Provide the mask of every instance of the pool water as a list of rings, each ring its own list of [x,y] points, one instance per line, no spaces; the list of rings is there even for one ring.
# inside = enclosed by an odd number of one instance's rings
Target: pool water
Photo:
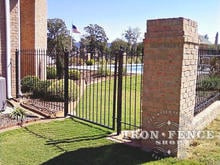
[[[126,68],[127,73],[142,74],[143,72],[143,64],[126,64],[122,67],[125,68]],[[98,70],[99,66],[98,65],[86,66],[82,65],[84,66],[72,66],[68,67],[71,69],[86,70]],[[108,68],[112,71],[114,71],[115,67],[114,65],[107,65],[107,69]]]

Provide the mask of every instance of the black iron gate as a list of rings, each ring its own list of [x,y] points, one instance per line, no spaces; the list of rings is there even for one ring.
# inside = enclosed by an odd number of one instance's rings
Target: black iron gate
[[[74,51],[70,52],[67,51],[63,52],[49,52],[45,50],[24,50],[16,51],[17,62],[17,82],[21,81],[23,85],[21,87],[24,97],[24,91],[30,102],[29,105],[34,105],[36,109],[45,110],[49,110],[48,112],[60,111],[64,110],[64,116],[68,115],[79,119],[94,123],[113,130],[117,128],[117,132],[120,133],[121,129],[136,129],[141,127],[141,93],[142,85],[143,59],[142,54],[138,55],[129,55],[121,48],[114,56],[112,56],[95,52],[90,53],[86,53]],[[17,96],[19,97],[21,94],[19,85],[17,88]],[[32,83],[32,85],[29,89],[25,90],[25,82],[27,86]]]
[[[79,88],[77,90],[78,99],[74,102],[69,102],[68,113],[66,108],[66,113],[71,116],[87,121],[100,125],[107,128],[113,129],[117,128],[118,135],[122,129],[136,129],[141,127],[141,100],[142,78],[142,71],[143,67],[142,54],[138,56],[134,55],[132,56],[128,56],[123,49],[120,49],[117,54],[113,57],[107,55],[87,53],[86,55],[74,54],[74,52],[69,54],[69,65],[65,68],[70,70],[65,73],[71,72],[79,74],[77,82]]]

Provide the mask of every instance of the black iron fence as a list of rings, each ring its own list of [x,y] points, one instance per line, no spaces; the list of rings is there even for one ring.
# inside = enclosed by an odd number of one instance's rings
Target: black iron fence
[[[80,53],[75,54],[74,52],[70,52],[69,57],[69,72],[75,72],[79,73],[79,79],[77,80],[78,88],[77,92],[79,97],[76,102],[70,103],[68,114],[77,118],[97,124],[103,126],[107,128],[114,129],[115,127],[115,119],[116,111],[115,107],[116,103],[116,97],[117,93],[115,81],[116,77],[115,71],[116,63],[115,57],[111,57],[106,54],[102,54]],[[71,75],[69,75],[69,76],[71,80]]]
[[[136,129],[141,127],[141,96],[142,84],[143,62],[143,54],[139,55],[127,55],[125,51],[120,50],[114,55],[62,51],[58,52],[49,52],[45,50],[21,50],[16,52],[17,62],[17,95],[28,99],[23,102],[24,106],[31,107],[46,117],[51,117],[64,116],[68,115],[106,127],[112,129],[117,128],[118,132],[122,129]],[[196,115],[213,102],[219,98],[220,82],[220,52],[215,50],[200,50],[199,51],[197,80],[196,85],[196,102],[194,114]]]
[[[77,54],[71,55],[69,62],[69,70],[76,70],[80,72],[79,90],[78,92],[80,97],[77,104],[71,104],[71,107],[69,109],[69,114],[75,117],[98,124],[104,126],[108,128],[113,129],[117,128],[118,133],[123,129],[136,129],[141,127],[141,95],[142,83],[143,61],[143,55],[133,55],[131,56],[127,55],[125,51],[120,50],[113,55],[101,54],[95,54],[92,58],[90,53],[83,55],[81,53]]]
[[[38,113],[46,117],[56,117],[61,116],[64,111],[64,99],[65,101],[64,92],[64,73],[63,61],[58,61],[55,56],[45,50],[17,50],[16,53],[17,65],[16,69],[17,77],[17,95],[18,97],[22,96],[24,99],[22,105],[33,110]],[[64,56],[64,52],[56,52],[57,56],[62,57]]]
[[[141,127],[141,97],[142,83],[143,61],[143,55],[128,55],[122,49],[113,55],[79,52],[73,52],[63,51],[57,52],[55,51],[49,52],[45,50],[22,50],[16,51],[17,61],[17,81],[20,82],[17,86],[17,95],[27,99],[23,103],[24,106],[30,107],[41,113],[45,116],[50,117],[64,116],[68,115],[87,121],[112,129],[118,128],[117,129],[118,134],[123,129],[136,129]]]
[[[196,103],[195,108],[194,115],[198,114],[200,112],[208,106],[215,101],[219,99],[220,93],[220,51],[213,49],[201,49],[199,50],[198,63],[197,81],[196,84]]]

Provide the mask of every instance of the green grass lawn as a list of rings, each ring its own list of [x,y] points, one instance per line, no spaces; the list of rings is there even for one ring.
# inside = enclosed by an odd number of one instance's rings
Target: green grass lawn
[[[218,118],[213,121],[205,130],[215,131],[214,139],[200,139],[194,140],[193,144],[189,149],[189,158],[198,160],[199,162],[203,162],[206,164],[211,165],[213,164],[220,165],[220,116],[218,116]]]
[[[1,143],[0,148],[0,164],[5,165],[12,165],[57,164],[110,164],[139,164],[151,160],[151,156],[148,154],[136,148],[132,148],[121,144],[117,144],[111,141],[106,139],[106,136],[111,133],[108,130],[89,124],[70,119],[67,119],[63,121],[54,121],[49,123],[37,124],[0,134],[0,139]]]
[[[79,103],[74,111],[78,117],[93,121],[112,128],[113,120],[113,116],[114,84],[114,79],[108,80],[107,81],[104,77],[102,82],[95,83],[87,86],[84,91],[83,94],[79,100]],[[134,75],[132,76],[124,76],[122,86],[122,125],[123,129],[132,129],[134,128],[126,124],[128,124],[139,127],[141,124],[141,80],[141,75]]]
[[[151,153],[144,152],[139,149],[120,144],[115,143],[106,139],[106,135],[112,133],[106,129],[90,124],[71,119],[66,119],[62,121],[54,121],[47,123],[35,124],[15,130],[5,132],[0,134],[0,165],[34,165],[43,164],[48,165],[60,164],[65,165],[72,164],[125,164],[131,165],[135,164],[166,165],[174,164],[183,165],[197,165],[206,164],[208,165],[220,162],[219,128],[220,122],[220,117],[212,123],[207,129],[216,131],[218,136],[211,140],[206,140],[194,141],[197,145],[189,149],[191,155],[189,159],[180,161],[174,158],[168,158],[157,161],[153,160]]]

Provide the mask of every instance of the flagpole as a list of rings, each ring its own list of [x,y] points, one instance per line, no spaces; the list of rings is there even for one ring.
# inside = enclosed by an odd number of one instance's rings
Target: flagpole
[[[72,31],[68,30],[69,40],[70,38],[70,43],[69,48],[67,44],[66,50],[67,48],[69,50],[70,49],[71,51],[72,47],[72,37],[71,32]]]
[[[71,34],[75,33],[80,33],[80,31],[78,31],[77,27],[73,24],[72,23]],[[72,47],[73,43],[72,45],[72,40],[73,36],[71,35],[71,49]]]
[[[70,29],[71,37],[71,51],[73,48],[73,42],[72,44],[73,38],[73,32],[72,28],[73,22],[71,22],[71,31]]]
[[[72,39],[73,41],[72,30],[70,33],[71,38],[70,36],[71,41],[70,44],[71,42],[70,50],[72,50],[73,49],[72,44],[73,46]]]

